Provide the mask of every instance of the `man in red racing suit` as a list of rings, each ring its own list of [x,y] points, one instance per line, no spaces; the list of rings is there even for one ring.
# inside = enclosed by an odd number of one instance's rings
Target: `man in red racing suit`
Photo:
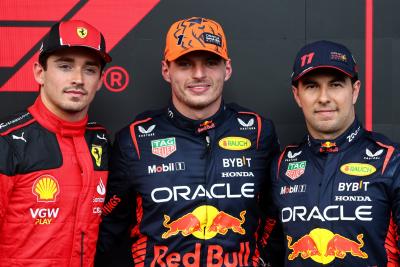
[[[0,120],[0,267],[62,267],[93,266],[101,209],[103,205],[108,172],[108,152],[109,144],[106,130],[95,123],[88,123],[87,111],[96,91],[101,88],[102,68],[112,59],[106,54],[104,39],[101,33],[92,26],[82,21],[66,21],[54,25],[43,43],[38,62],[34,66],[35,79],[40,85],[40,93],[34,104],[25,111]]]

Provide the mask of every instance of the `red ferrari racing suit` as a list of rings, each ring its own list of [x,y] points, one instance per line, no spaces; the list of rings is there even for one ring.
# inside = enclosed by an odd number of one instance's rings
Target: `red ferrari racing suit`
[[[0,266],[9,267],[63,267],[92,266],[94,256],[101,210],[106,192],[105,188],[108,172],[108,139],[105,129],[93,123],[87,124],[87,118],[77,122],[67,122],[60,119],[50,112],[43,104],[39,96],[35,103],[25,111],[0,122]]]

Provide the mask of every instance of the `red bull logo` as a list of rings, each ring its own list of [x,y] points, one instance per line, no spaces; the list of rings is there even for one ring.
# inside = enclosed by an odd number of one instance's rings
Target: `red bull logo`
[[[206,131],[210,129],[215,128],[215,126],[214,122],[210,120],[207,120],[205,121],[199,125],[199,126],[197,130],[198,134],[199,133]]]
[[[173,235],[177,235],[181,231],[182,235],[187,236],[191,234],[196,231],[200,231],[200,221],[191,213],[189,213],[174,221],[168,224],[169,220],[170,222],[170,217],[166,215],[164,215],[164,219],[163,226],[170,229],[167,232],[163,233],[162,238],[164,239],[168,238]]]
[[[239,213],[240,219],[233,216],[223,211],[220,211],[213,206],[205,205],[197,208],[191,212],[171,222],[169,215],[164,215],[164,219],[163,226],[169,229],[162,234],[162,238],[166,239],[172,236],[180,233],[184,236],[192,235],[200,239],[210,239],[219,234],[225,235],[230,230],[235,233],[243,235],[247,232],[242,226],[245,221],[246,210]]]
[[[239,234],[244,235],[246,231],[245,230],[241,225],[245,222],[245,217],[246,211],[242,211],[240,214],[240,219],[234,217],[222,211],[220,211],[217,216],[213,219],[212,223],[208,230],[210,232],[217,232],[220,234],[225,235],[228,231],[230,229],[234,232]]]
[[[202,266],[200,260],[202,258],[201,251],[205,251],[206,255],[206,267],[215,267],[230,266],[234,267],[247,266],[251,266],[252,260],[250,257],[251,252],[249,242],[240,242],[236,251],[229,251],[231,252],[224,251],[223,247],[219,245],[208,245],[207,247],[203,248],[201,243],[196,243],[194,249],[194,250],[184,253],[170,250],[168,246],[162,245],[158,245],[154,246],[154,257],[149,267],[158,266],[164,267],[175,266]]]
[[[330,230],[319,228],[315,228],[310,233],[305,235],[292,244],[292,237],[287,236],[288,244],[288,248],[292,251],[288,256],[288,260],[293,260],[300,256],[302,259],[306,259],[310,258],[316,262],[324,264],[328,264],[336,258],[343,259],[348,253],[353,256],[365,259],[369,256],[360,249],[364,246],[363,234],[357,235],[357,242],[342,236],[339,234],[333,234]]]
[[[338,152],[339,150],[339,149],[336,144],[335,142],[325,141],[327,142],[321,143],[320,152]]]

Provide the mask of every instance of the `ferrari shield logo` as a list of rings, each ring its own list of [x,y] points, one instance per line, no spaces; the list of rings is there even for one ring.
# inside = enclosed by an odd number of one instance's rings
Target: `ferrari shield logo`
[[[101,165],[102,151],[102,147],[97,145],[92,145],[91,152],[92,155],[95,160],[97,166],[100,167]]]
[[[77,27],[76,31],[77,31],[78,36],[83,39],[84,38],[87,36],[88,32],[86,28],[82,27]]]
[[[285,174],[291,179],[294,180],[301,176],[303,173],[304,175],[306,165],[306,161],[300,161],[302,162],[297,162],[289,163],[288,168]]]

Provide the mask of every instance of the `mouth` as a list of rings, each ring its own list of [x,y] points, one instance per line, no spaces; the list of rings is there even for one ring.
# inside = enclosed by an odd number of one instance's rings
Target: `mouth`
[[[65,90],[64,93],[65,93],[72,96],[76,97],[80,97],[85,95],[88,93],[84,90],[78,89],[68,89],[70,90]]]
[[[198,83],[194,84],[189,84],[187,87],[189,90],[195,93],[202,93],[208,90],[211,86],[210,84],[206,83]]]
[[[314,113],[320,116],[325,117],[330,117],[334,115],[338,110],[336,109],[318,109],[320,110],[315,110]]]

